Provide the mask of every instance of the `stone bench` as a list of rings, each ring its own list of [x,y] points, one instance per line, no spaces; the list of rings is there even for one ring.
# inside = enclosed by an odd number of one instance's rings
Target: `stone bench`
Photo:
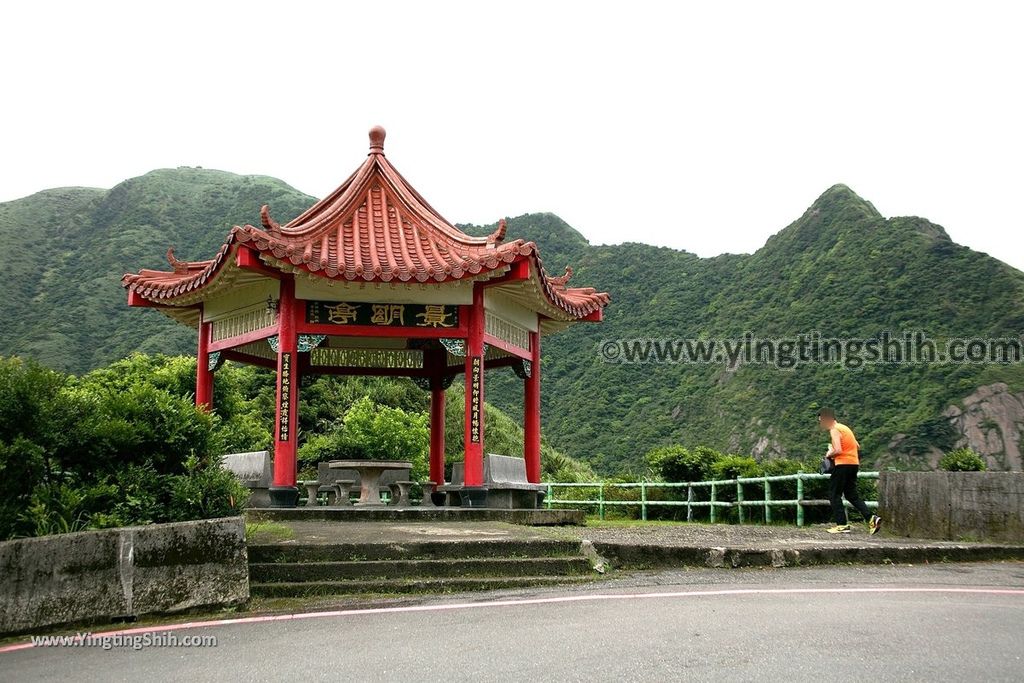
[[[464,463],[453,463],[452,483],[436,489],[446,494],[446,504],[467,507],[483,507],[503,509],[535,509],[539,507],[546,492],[546,485],[530,483],[527,479],[525,459],[495,454],[486,454],[484,458],[484,481],[482,487],[467,487],[464,483]]]
[[[246,507],[270,507],[269,488],[272,482],[272,457],[268,451],[225,454],[221,458],[221,466],[225,469],[232,472],[251,493]]]
[[[421,483],[422,492],[422,496],[420,504],[421,507],[430,506],[435,506],[435,501],[432,499],[437,487],[437,483],[431,480]]]
[[[335,496],[333,505],[338,506],[351,506],[350,492],[356,482],[351,479],[336,479],[334,483],[334,488]]]
[[[343,506],[352,504],[348,495],[355,481],[344,479],[335,480],[334,484],[329,486],[321,484],[320,479],[302,481],[298,483],[307,489],[307,495],[306,506],[319,506],[318,498],[320,493],[328,493],[327,505],[332,506]]]
[[[407,507],[411,504],[410,497],[410,489],[416,483],[412,481],[395,481],[390,484],[391,500],[388,505],[399,507]]]
[[[319,480],[305,480],[298,483],[307,489],[307,497],[306,506],[317,506],[318,504],[317,498],[319,493],[320,484]]]

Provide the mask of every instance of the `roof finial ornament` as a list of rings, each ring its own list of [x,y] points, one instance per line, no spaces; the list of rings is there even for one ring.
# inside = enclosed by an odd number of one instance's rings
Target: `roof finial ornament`
[[[549,283],[559,286],[565,286],[573,275],[573,270],[571,266],[566,266],[564,275],[555,277],[549,277],[548,279]]]
[[[383,154],[384,150],[383,146],[386,135],[385,129],[381,126],[377,125],[370,129],[369,133],[370,145],[370,154]]]
[[[168,263],[173,267],[175,274],[181,274],[188,273],[188,263],[180,260],[175,257],[173,247],[169,247],[166,256]]]
[[[507,229],[507,224],[506,219],[502,218],[499,222],[496,230],[487,237],[487,247],[493,247],[504,240]]]
[[[280,234],[281,230],[281,226],[270,216],[269,206],[265,204],[260,208],[261,223],[266,230],[274,234]]]

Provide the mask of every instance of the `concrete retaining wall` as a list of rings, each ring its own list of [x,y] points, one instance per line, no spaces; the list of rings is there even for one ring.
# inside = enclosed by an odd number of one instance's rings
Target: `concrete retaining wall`
[[[1024,540],[1024,472],[881,472],[879,481],[880,513],[884,520],[884,529],[897,535],[922,538],[934,538],[954,540],[981,540],[1018,543]]]
[[[236,517],[220,519],[83,532],[0,542],[0,633],[20,632],[63,623],[177,611],[197,606],[239,603],[250,598],[244,520]]]

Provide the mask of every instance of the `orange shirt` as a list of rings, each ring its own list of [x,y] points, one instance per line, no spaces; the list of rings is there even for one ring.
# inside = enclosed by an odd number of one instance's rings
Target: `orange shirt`
[[[834,428],[839,432],[840,438],[840,448],[839,452],[834,454],[833,457],[836,465],[859,465],[859,444],[850,428],[842,423],[836,422]]]

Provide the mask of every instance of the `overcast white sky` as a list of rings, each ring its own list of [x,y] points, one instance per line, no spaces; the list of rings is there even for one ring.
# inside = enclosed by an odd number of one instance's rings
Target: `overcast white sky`
[[[395,2],[50,2],[41,0],[0,5],[0,66],[4,96],[0,111],[0,202],[65,184],[107,187],[155,168],[188,165],[275,176],[314,196],[323,196],[348,176],[365,156],[370,126],[387,127],[387,156],[450,221],[482,223],[535,210],[556,212],[595,243],[641,241],[711,255],[755,250],[836,182],[846,183],[886,215],[922,215],[944,226],[954,239],[1024,269],[1024,39],[1023,4],[979,2],[578,2]]]

